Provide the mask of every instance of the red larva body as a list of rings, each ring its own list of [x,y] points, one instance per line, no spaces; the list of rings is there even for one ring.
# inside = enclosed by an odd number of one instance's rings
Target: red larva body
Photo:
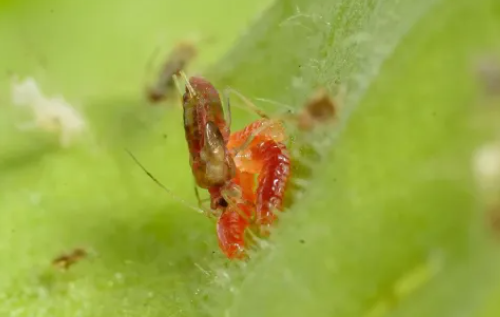
[[[282,203],[284,194],[290,175],[290,163],[289,154],[285,146],[282,142],[285,137],[284,131],[282,125],[278,122],[274,122],[266,119],[257,121],[248,126],[244,129],[231,135],[228,147],[230,150],[243,144],[254,131],[261,129],[260,133],[251,141],[248,148],[235,155],[235,162],[238,170],[258,175],[258,186],[256,192],[256,222],[260,225],[268,225],[272,223],[275,218],[273,211],[282,209]]]
[[[218,220],[217,227],[219,246],[225,255],[230,259],[242,259],[246,257],[246,251],[245,232],[250,225],[253,215],[254,205],[252,204],[255,200],[254,185],[255,182],[253,174],[242,172],[237,169],[235,177],[231,181],[231,185],[239,187],[241,191],[242,202],[229,204],[223,211]],[[221,191],[217,192],[213,192],[209,190],[212,198],[218,195],[222,197]]]
[[[220,248],[229,259],[241,259],[246,257],[246,252],[247,244],[245,240],[245,232],[252,223],[257,225],[260,230],[260,235],[268,235],[268,226],[272,225],[276,218],[275,211],[282,210],[283,199],[287,183],[290,176],[290,161],[288,152],[284,144],[271,140],[267,140],[260,143],[250,149],[253,160],[259,161],[262,167],[258,177],[258,184],[255,196],[252,193],[248,194],[248,189],[253,187],[253,178],[246,183],[242,183],[240,178],[233,179],[233,183],[243,184],[243,196],[255,202],[255,207],[250,210],[248,205],[241,204],[235,205],[231,205],[224,211],[219,219],[217,227]],[[246,173],[242,173],[239,175],[248,175],[253,175]]]
[[[260,230],[260,234],[264,235],[268,233],[268,228],[276,219],[275,210],[282,210],[283,198],[290,175],[290,162],[289,155],[285,145],[281,142],[284,138],[283,128],[279,122],[273,122],[269,120],[259,120],[251,124],[242,130],[231,134],[228,146],[230,151],[236,147],[240,147],[255,131],[260,130],[248,146],[235,156],[236,167],[238,172],[233,182],[241,186],[244,200],[254,202],[254,206],[249,214],[246,206],[241,206],[237,209],[227,209],[222,215],[218,226],[219,236],[219,245],[228,258],[241,258],[246,256],[242,250],[246,249],[245,237],[244,232],[251,224],[255,224]],[[258,175],[257,189],[253,192],[254,182],[253,175]],[[269,125],[262,130],[265,124]]]
[[[251,215],[251,212],[247,206],[241,205],[235,205],[227,208],[218,219],[217,228],[218,239],[220,248],[229,259],[242,259],[246,257],[246,252],[245,233],[251,222],[246,217]]]
[[[263,161],[263,167],[258,178],[258,187],[256,193],[256,223],[260,226],[268,226],[272,224],[276,218],[274,210],[282,210],[282,205],[286,187],[288,181],[290,176],[290,163],[289,154],[284,144],[270,140],[261,143],[252,150],[256,159]]]

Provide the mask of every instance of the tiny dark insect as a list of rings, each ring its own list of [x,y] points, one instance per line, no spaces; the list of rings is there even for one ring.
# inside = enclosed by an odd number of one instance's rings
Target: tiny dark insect
[[[155,84],[147,89],[146,92],[147,99],[152,103],[158,103],[165,100],[175,89],[175,81],[174,76],[178,76],[180,72],[184,70],[187,66],[197,55],[197,50],[194,44],[187,42],[179,42],[174,48],[168,56],[161,69]]]
[[[319,89],[307,102],[305,106],[302,111],[298,114],[297,119],[297,123],[300,130],[305,131],[311,131],[318,124],[326,124],[332,121],[336,118],[338,110],[338,106],[325,89]]]
[[[63,254],[57,257],[52,261],[52,265],[61,269],[66,270],[76,263],[87,257],[88,255],[87,251],[81,248],[76,248],[69,253]]]

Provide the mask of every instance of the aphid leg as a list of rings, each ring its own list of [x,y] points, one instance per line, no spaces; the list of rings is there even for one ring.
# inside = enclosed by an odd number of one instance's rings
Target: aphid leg
[[[198,206],[201,208],[203,208],[203,200],[201,198],[198,188],[198,186],[196,186],[196,183],[194,187],[195,196],[198,202]]]
[[[265,245],[265,241],[262,237],[262,235],[257,234],[256,231],[260,233],[263,230],[257,226],[257,229],[255,225],[256,224],[250,224],[246,229],[245,235],[247,248],[248,248],[248,246],[252,244],[256,244],[260,247],[262,247]]]
[[[297,109],[287,104],[282,103],[272,100],[264,98],[255,98],[255,100],[268,103],[269,104],[286,109],[286,112],[273,116],[273,119],[277,121],[284,121],[291,122],[295,124],[296,124],[299,118],[298,119]]]
[[[263,120],[262,123],[263,124],[252,126],[252,129],[246,131],[242,130],[241,133],[242,133],[242,137],[245,137],[245,141],[240,145],[236,147],[232,148],[233,154],[235,156],[240,152],[248,148],[252,143],[255,139],[257,137],[263,132],[267,129],[272,128],[275,124],[281,124],[276,121],[272,120]],[[231,138],[235,139],[239,137],[238,132],[234,132]],[[275,138],[270,138],[273,139]]]
[[[234,155],[237,155],[238,153],[239,152],[246,149],[252,142],[255,138],[257,136],[270,125],[262,125],[262,126],[251,132],[251,133],[244,143],[240,146],[239,147],[234,149]]]
[[[203,210],[205,215],[209,218],[215,217],[219,214],[218,213],[212,210],[208,207],[207,208],[205,203],[208,201],[210,201],[211,198],[201,198],[199,190],[196,184],[195,184],[194,188],[195,196],[197,200],[198,206],[201,210]]]
[[[230,181],[226,184],[225,184],[221,190],[221,194],[222,196],[229,206],[245,206],[252,207],[254,203],[243,198],[243,190],[240,185],[233,182],[234,181]],[[246,220],[250,220],[250,214],[245,214],[241,213],[241,216],[245,218]],[[236,208],[235,211],[240,212]]]
[[[287,104],[281,103],[270,99],[262,98],[255,98],[255,100],[268,103],[275,106],[283,108],[285,108],[290,112],[295,112],[296,110],[295,108]]]
[[[173,76],[172,74],[172,79],[178,92],[182,99],[182,95],[184,94],[184,91],[179,81],[178,75],[174,74]]]
[[[179,81],[178,75],[174,74],[173,76],[172,74],[172,80],[179,94],[179,98],[180,102],[178,105],[182,110],[183,107],[182,103],[183,97],[184,92]]]
[[[270,119],[269,118],[269,116],[263,111],[255,105],[255,104],[242,94],[236,90],[228,87],[229,88],[224,89],[223,95],[226,97],[224,99],[228,100],[229,98],[229,94],[232,93],[239,97],[243,102],[245,106],[244,108],[253,112],[260,116],[262,118]]]
[[[231,126],[232,120],[231,107],[229,94],[225,92],[224,92],[223,96],[225,109],[224,114],[224,118],[227,124],[228,129],[229,131]]]

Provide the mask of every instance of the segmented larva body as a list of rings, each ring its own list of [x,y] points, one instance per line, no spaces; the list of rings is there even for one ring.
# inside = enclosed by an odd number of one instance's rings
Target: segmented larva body
[[[251,213],[250,207],[243,205],[230,205],[219,218],[217,224],[218,243],[220,248],[229,259],[241,259],[246,257],[246,252],[245,233],[250,224],[248,217]]]
[[[268,226],[272,224],[276,218],[275,210],[282,210],[283,200],[287,184],[290,177],[290,159],[289,154],[284,144],[269,140],[261,143],[252,150],[254,158],[263,162],[263,167],[258,177],[258,186],[256,192],[256,224],[260,226]]]
[[[268,233],[268,227],[275,221],[276,217],[274,211],[282,209],[284,194],[290,175],[290,161],[288,152],[284,144],[272,140],[268,140],[260,143],[251,149],[253,159],[259,161],[262,166],[258,178],[258,183],[255,197],[252,191],[253,185],[253,174],[242,172],[238,172],[232,183],[236,184],[242,188],[242,196],[245,201],[256,201],[254,206],[242,203],[238,204],[229,204],[220,217],[217,226],[219,245],[221,249],[228,258],[233,259],[240,259],[246,257],[246,251],[245,231],[252,223],[257,225],[260,230],[260,234],[264,235]]]

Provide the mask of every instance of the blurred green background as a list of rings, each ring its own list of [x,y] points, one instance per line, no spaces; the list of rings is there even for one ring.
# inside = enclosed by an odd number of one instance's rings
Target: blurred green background
[[[497,245],[484,223],[492,200],[479,190],[472,168],[477,148],[497,140],[498,99],[486,94],[477,73],[477,62],[486,57],[500,62],[500,4],[493,0],[362,0],[144,1],[0,1],[0,299],[0,316],[487,316],[499,316],[500,277]],[[293,205],[283,216],[270,241],[255,252],[248,263],[229,262],[218,251],[213,222],[179,204],[153,184],[123,151],[128,147],[154,175],[179,196],[195,204],[182,125],[182,112],[174,104],[152,107],[144,100],[143,89],[156,73],[147,63],[158,49],[155,67],[177,41],[194,36],[211,38],[200,46],[200,55],[188,72],[201,73],[221,88],[229,84],[251,98],[267,98],[299,108],[316,87],[325,86],[336,94],[341,84],[348,89],[338,125],[314,135],[301,135],[289,126],[294,166],[302,166],[293,176]],[[30,112],[11,105],[11,79],[14,74],[22,78],[33,75],[47,96],[61,94],[84,114],[90,128],[83,139],[67,150],[60,147],[56,136],[36,131],[19,131],[15,125],[30,120]],[[52,258],[77,246],[89,248],[91,256],[64,273],[50,267]],[[254,120],[253,115],[235,110],[235,129]],[[267,112],[283,111],[280,107],[261,104]]]
[[[229,49],[257,15],[269,5],[269,1],[104,1],[18,1],[2,2],[0,6],[0,67],[1,71],[0,160],[1,189],[0,244],[0,315],[5,316],[98,316],[132,314],[137,316],[186,314],[186,310],[193,309],[190,298],[207,277],[195,264],[221,258],[212,222],[177,203],[156,187],[127,156],[124,149],[128,148],[164,183],[180,196],[195,204],[182,123],[182,111],[174,105],[150,106],[144,98],[144,89],[156,76],[157,68],[175,44],[181,40],[199,37],[212,38],[208,44],[201,43],[199,57],[192,65],[191,71],[200,73]],[[37,131],[18,131],[16,124],[32,120],[31,111],[11,106],[11,77],[14,73],[21,78],[34,77],[47,97],[62,94],[66,100],[84,114],[90,125],[90,134],[69,149],[60,149],[57,136]],[[68,274],[54,273],[50,263],[53,257],[76,247],[84,247],[90,249],[91,256]],[[155,69],[146,65],[153,59]]]

